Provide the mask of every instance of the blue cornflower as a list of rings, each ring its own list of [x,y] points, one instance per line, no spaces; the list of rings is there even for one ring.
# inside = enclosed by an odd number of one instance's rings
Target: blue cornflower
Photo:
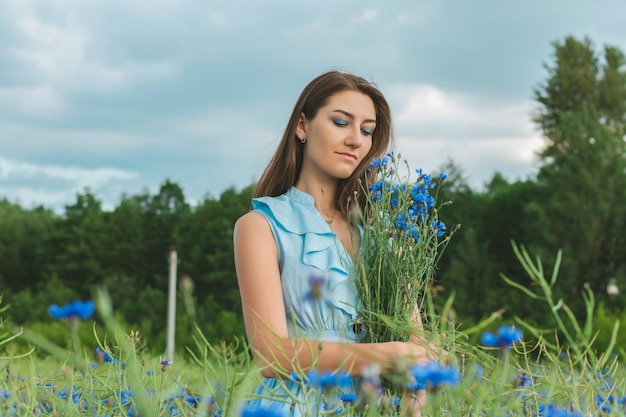
[[[425,203],[427,196],[427,195],[422,192],[419,188],[415,187],[411,190],[411,195],[413,199],[413,202],[415,206],[419,206]]]
[[[344,402],[344,404],[351,404],[355,402],[357,398],[355,393],[340,393],[338,396],[340,400]]]
[[[11,395],[11,393],[5,389],[4,388],[0,388],[0,399],[9,399]]]
[[[488,332],[484,333],[481,338],[481,341],[484,346],[491,347],[499,347],[503,349],[508,349],[515,343],[522,341],[523,334],[521,330],[508,326],[504,325],[499,327],[497,332],[497,336],[492,333]]]
[[[426,173],[425,174],[421,168],[415,171],[418,175],[418,181],[421,180],[427,188],[431,188],[432,176]]]
[[[582,417],[584,416],[580,413],[571,412],[567,410],[562,408],[558,408],[553,404],[549,404],[545,410],[544,409],[543,417]]]
[[[420,241],[420,237],[419,230],[415,225],[411,224],[409,228],[406,231],[406,236],[412,238],[415,242],[419,242]]]
[[[533,385],[533,379],[527,375],[525,374],[521,374],[516,377],[516,384],[520,387],[529,387]]]
[[[64,305],[61,307],[55,304],[50,305],[48,312],[49,311],[50,316],[56,319],[73,318],[79,318],[84,320],[92,317],[95,310],[95,306],[93,301],[85,301],[77,300],[69,304]]]
[[[53,392],[55,392],[58,397],[62,400],[66,400],[70,394],[69,389],[66,388],[62,390],[54,390],[53,388]]]
[[[371,192],[377,193],[381,191],[383,189],[384,185],[383,181],[378,181],[370,186],[369,188]]]
[[[97,356],[107,363],[117,363],[117,359],[113,357],[107,352],[98,347],[97,346],[96,351]]]
[[[421,390],[425,390],[426,389],[426,385],[424,383],[415,381],[413,381],[408,384],[407,385],[407,389],[413,391]]]
[[[408,210],[409,215],[412,220],[413,221],[419,224],[421,224],[429,218],[428,209],[425,204],[421,203],[415,202]]]
[[[370,200],[372,203],[377,201],[381,201],[383,196],[382,191],[376,191],[378,192],[373,192],[370,196]]]
[[[398,407],[400,406],[402,402],[401,398],[397,396],[393,396],[388,398],[388,405],[391,407]]]
[[[241,417],[284,417],[284,415],[278,408],[274,407],[268,408],[246,408],[242,410]]]
[[[607,397],[606,398],[601,395],[597,393],[596,393],[595,397],[595,401],[596,409],[599,409],[604,413],[610,414],[612,410],[611,408],[611,404],[614,403],[615,399],[613,395],[611,394]]]
[[[440,173],[439,175],[441,182],[445,181],[448,177],[448,175],[444,173]]]
[[[396,219],[396,220],[395,224],[398,229],[403,230],[401,231],[407,230],[408,226],[406,221],[406,217],[403,215],[398,215]]]
[[[202,401],[202,397],[198,395],[188,395],[188,394],[184,397],[188,405],[192,407],[197,408]]]
[[[132,391],[118,390],[116,392],[120,399],[120,405],[124,406],[130,404],[133,396]]]
[[[336,372],[326,371],[319,374],[316,370],[312,370],[307,373],[307,377],[306,381],[308,385],[325,390],[338,387],[339,388],[343,388],[349,385],[353,378],[346,372]]]
[[[376,158],[372,159],[371,164],[371,166],[380,169],[386,167],[389,161],[389,157],[387,156],[385,156],[381,158]]]
[[[421,194],[429,195],[429,189],[423,183],[419,182],[413,185],[410,191],[410,193],[413,198],[416,198]]]
[[[416,383],[420,383],[433,390],[437,390],[442,384],[456,385],[460,380],[460,374],[457,368],[443,365],[437,362],[432,361],[425,364],[416,364],[411,368],[410,373]]]
[[[437,237],[442,237],[445,233],[447,229],[445,224],[439,220],[435,220],[431,225],[432,229],[436,232]]]

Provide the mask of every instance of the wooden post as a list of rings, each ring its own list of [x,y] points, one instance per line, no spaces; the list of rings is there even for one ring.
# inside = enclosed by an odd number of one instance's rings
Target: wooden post
[[[176,250],[173,247],[170,252],[169,261],[169,291],[167,325],[167,344],[166,351],[167,359],[173,362],[174,356],[174,349],[176,309],[176,299],[177,263],[178,263]]]

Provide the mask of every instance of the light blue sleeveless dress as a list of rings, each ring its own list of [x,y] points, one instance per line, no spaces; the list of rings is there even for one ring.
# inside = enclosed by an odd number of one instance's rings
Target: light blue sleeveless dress
[[[264,197],[253,199],[254,211],[262,214],[268,221],[278,246],[278,257],[289,336],[324,341],[358,343],[362,336],[356,332],[357,304],[358,300],[351,258],[333,231],[314,206],[314,198],[309,194],[294,187],[279,197]],[[249,406],[278,409],[286,416],[315,416],[319,410],[333,405],[319,403],[320,399],[311,393],[303,383],[288,379],[263,378]],[[349,385],[341,390],[347,394],[356,394],[357,382],[355,377]]]

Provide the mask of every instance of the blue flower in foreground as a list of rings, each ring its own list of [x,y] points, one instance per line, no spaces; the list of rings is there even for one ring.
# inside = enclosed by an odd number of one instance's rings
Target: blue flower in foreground
[[[352,393],[340,393],[339,395],[339,399],[345,403],[343,404],[351,404],[355,402],[356,402],[357,396],[356,398],[356,394]]]
[[[521,341],[523,336],[522,331],[513,327],[503,325],[498,328],[497,335],[489,332],[484,333],[481,338],[481,341],[484,346],[491,347],[499,347],[505,349],[510,348],[513,344]]]
[[[555,407],[554,404],[549,404],[544,413],[542,413],[542,417],[582,417],[584,416],[580,413],[571,412],[565,409]]]
[[[97,356],[101,358],[104,362],[109,363],[117,363],[117,359],[113,357],[107,352],[98,347],[97,346],[96,351]]]
[[[275,408],[247,408],[242,410],[241,417],[284,417],[285,415],[279,410]]]
[[[515,380],[515,384],[520,387],[532,387],[534,383],[534,377],[532,378],[524,373],[517,375],[517,376]]]
[[[429,362],[425,364],[417,364],[412,367],[410,371],[411,375],[415,380],[416,384],[411,384],[413,385],[422,384],[431,389],[436,390],[443,384],[456,385],[460,380],[460,373],[456,367],[443,365],[437,362]]]
[[[446,180],[448,177],[448,175],[444,173],[440,173],[439,175],[440,179],[442,182]]]
[[[77,300],[69,304],[64,305],[61,307],[55,304],[50,305],[48,312],[49,311],[50,316],[56,319],[73,318],[79,318],[84,320],[90,318],[93,314],[95,310],[95,304],[91,301],[85,301]]]
[[[350,374],[343,372],[333,372],[327,371],[319,373],[314,370],[307,372],[306,381],[308,385],[326,390],[337,387],[343,388],[349,385],[352,381]]]

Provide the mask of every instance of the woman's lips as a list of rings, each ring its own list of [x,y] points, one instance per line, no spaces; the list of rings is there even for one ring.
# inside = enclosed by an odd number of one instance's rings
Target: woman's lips
[[[337,154],[347,159],[349,159],[355,161],[357,160],[356,156],[352,154],[349,153],[337,152]]]

